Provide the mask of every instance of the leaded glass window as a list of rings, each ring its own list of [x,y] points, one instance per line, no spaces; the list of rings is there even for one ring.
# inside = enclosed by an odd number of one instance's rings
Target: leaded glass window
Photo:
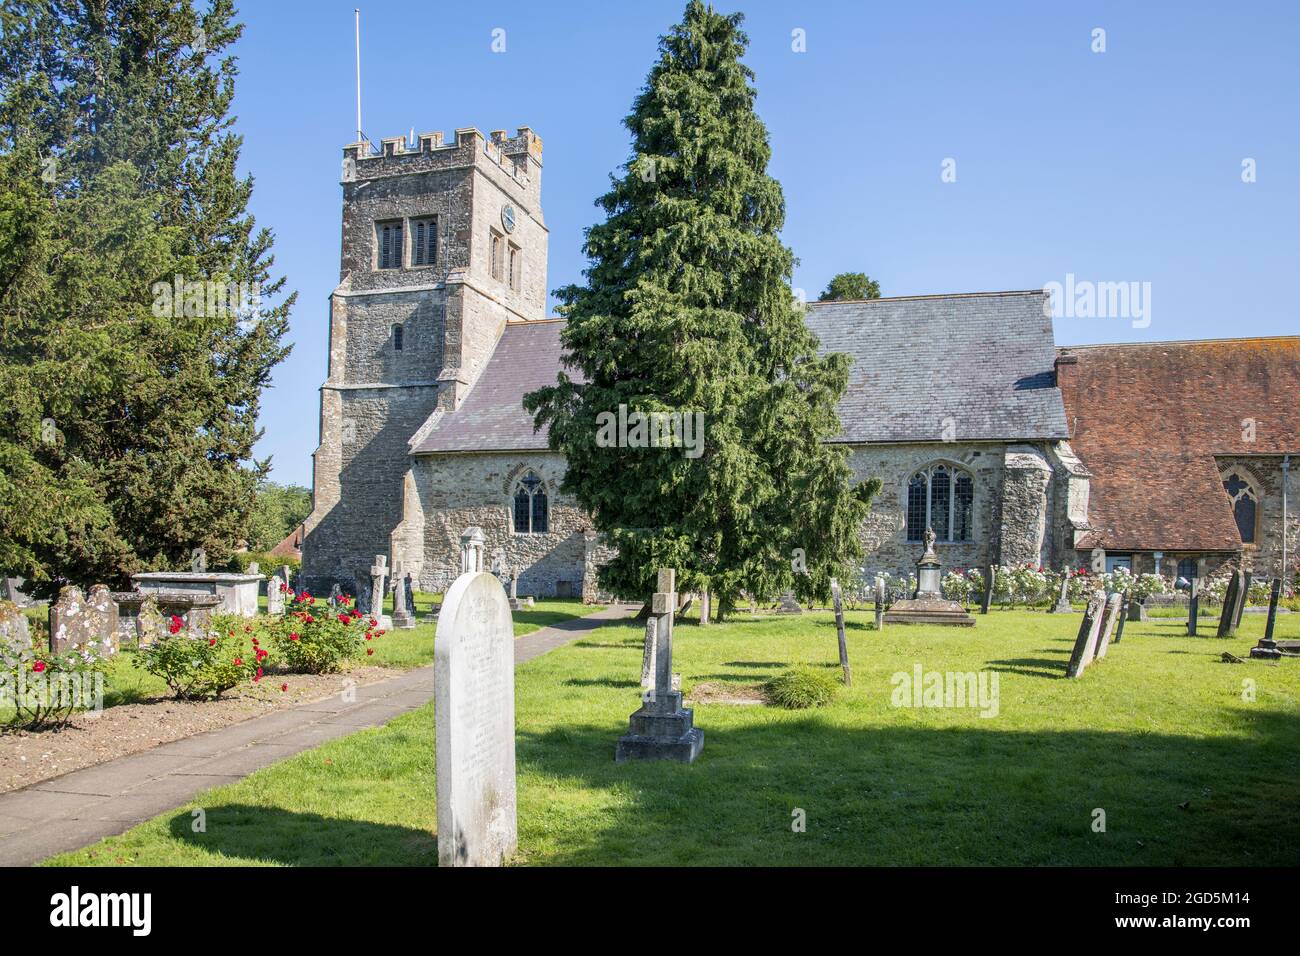
[[[916,472],[908,482],[906,514],[907,540],[917,542],[921,541],[927,527],[933,528],[937,540],[950,542],[973,540],[973,478],[970,473],[953,465],[935,464]]]

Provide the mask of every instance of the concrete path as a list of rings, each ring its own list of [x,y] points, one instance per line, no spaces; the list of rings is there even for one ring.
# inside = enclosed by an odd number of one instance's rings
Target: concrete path
[[[24,866],[126,831],[137,824],[183,805],[205,789],[232,783],[255,771],[336,738],[381,724],[428,703],[433,697],[433,668],[427,665],[386,681],[355,688],[355,700],[344,702],[341,695],[164,744],[150,750],[65,774],[0,796],[0,866]],[[605,623],[633,615],[639,605],[616,605],[585,617],[569,620],[515,639],[516,666],[582,637]]]

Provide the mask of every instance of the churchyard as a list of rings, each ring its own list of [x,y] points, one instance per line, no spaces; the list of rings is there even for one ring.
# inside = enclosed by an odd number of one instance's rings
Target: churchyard
[[[870,610],[846,611],[845,633],[853,680],[824,707],[789,711],[766,702],[765,683],[796,666],[841,679],[832,613],[741,615],[704,629],[690,611],[676,623],[672,665],[706,743],[695,762],[614,760],[614,748],[640,698],[644,624],[614,622],[519,667],[515,675],[518,849],[509,862],[522,865],[1030,864],[1035,865],[1295,865],[1300,838],[1294,782],[1300,766],[1300,675],[1294,660],[1252,661],[1248,653],[1264,634],[1265,616],[1247,613],[1234,638],[1187,637],[1185,617],[1128,621],[1121,641],[1072,681],[1065,676],[1082,615],[994,609],[971,628],[887,625],[878,633]],[[122,834],[49,860],[52,865],[434,864],[438,861],[436,722],[433,703],[383,725],[330,742],[222,787]],[[1300,615],[1279,614],[1275,638],[1300,639]],[[969,690],[966,698],[934,692],[934,677]],[[204,833],[191,827],[197,810],[206,816]]]

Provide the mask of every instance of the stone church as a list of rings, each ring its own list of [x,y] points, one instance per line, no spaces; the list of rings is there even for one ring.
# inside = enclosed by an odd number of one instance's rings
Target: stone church
[[[995,564],[1116,566],[1206,574],[1240,561],[1266,574],[1295,565],[1297,522],[1284,479],[1300,444],[1295,408],[1300,391],[1300,338],[1058,348],[1042,290],[929,296],[808,304],[806,320],[826,351],[847,352],[855,361],[838,413],[856,477],[880,476],[885,483],[861,532],[868,570],[910,570],[926,527],[933,527],[945,567]],[[320,444],[314,456],[314,500],[303,538],[303,579],[316,590],[336,582],[359,590],[376,555],[385,555],[424,590],[442,591],[459,572],[461,535],[470,527],[482,529],[487,564],[517,575],[520,595],[596,597],[595,571],[606,551],[585,514],[559,487],[566,467],[520,405],[524,394],[553,381],[561,365],[560,320],[546,317],[548,234],[541,207],[542,141],[530,128],[482,133],[471,127],[445,143],[442,133],[348,145],[344,150],[341,281],[330,297],[329,368],[321,393]]]

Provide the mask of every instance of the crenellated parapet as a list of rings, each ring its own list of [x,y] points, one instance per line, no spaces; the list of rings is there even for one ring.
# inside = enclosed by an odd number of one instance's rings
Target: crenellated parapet
[[[525,190],[536,189],[542,163],[542,139],[528,127],[519,127],[513,137],[504,130],[495,130],[486,136],[475,127],[456,129],[449,143],[441,131],[419,133],[414,142],[403,136],[381,139],[378,150],[368,139],[343,146],[345,164],[344,181],[365,180],[474,165],[482,157],[516,181]]]

